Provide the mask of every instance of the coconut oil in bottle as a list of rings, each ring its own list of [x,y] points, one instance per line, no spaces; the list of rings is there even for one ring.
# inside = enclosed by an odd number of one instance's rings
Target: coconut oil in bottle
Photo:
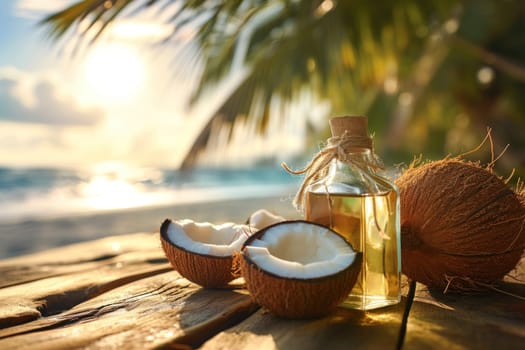
[[[372,309],[399,303],[401,294],[400,279],[401,267],[400,246],[399,197],[396,186],[384,177],[380,176],[376,170],[377,159],[372,149],[371,139],[368,137],[366,117],[343,117],[331,119],[330,123],[336,146],[344,148],[344,156],[340,154],[330,161],[327,175],[309,185],[306,189],[304,199],[305,219],[328,226],[340,234],[352,245],[354,249],[363,253],[363,261],[357,283],[341,306],[364,310]]]

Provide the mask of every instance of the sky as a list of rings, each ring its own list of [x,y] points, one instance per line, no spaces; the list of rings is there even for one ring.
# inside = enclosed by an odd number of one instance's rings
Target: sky
[[[120,162],[141,166],[177,167],[199,130],[207,120],[210,108],[217,103],[217,95],[189,110],[187,100],[195,79],[194,73],[201,69],[197,61],[192,67],[173,68],[174,48],[152,48],[151,44],[170,31],[171,27],[163,26],[159,20],[146,13],[140,16],[116,21],[95,44],[72,55],[73,40],[63,43],[52,42],[43,27],[37,24],[44,16],[69,4],[71,0],[40,1],[35,0],[18,0],[14,1],[0,1],[0,166],[42,166],[75,167],[111,162]],[[262,140],[258,149],[263,150],[269,144]],[[300,141],[296,140],[294,148],[299,149]]]
[[[163,60],[156,60],[155,65],[151,63],[152,59],[144,54],[144,37],[128,37],[112,33],[81,55],[71,55],[47,37],[45,30],[36,24],[47,13],[67,5],[68,1],[0,1],[0,166],[78,166],[116,160],[133,163],[156,165],[156,157],[162,158],[164,166],[173,166],[177,164],[189,140],[173,141],[173,134],[189,122],[180,117],[185,108],[184,97],[174,98],[178,93],[168,93],[170,89],[177,89],[177,84],[167,80]]]

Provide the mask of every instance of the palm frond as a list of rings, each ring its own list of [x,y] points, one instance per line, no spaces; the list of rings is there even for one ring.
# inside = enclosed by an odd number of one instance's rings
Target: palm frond
[[[249,72],[243,80],[209,117],[209,121],[196,140],[184,164],[190,164],[209,139],[213,124],[234,122],[245,116],[256,120],[260,130],[264,131],[269,118],[270,104],[273,96],[279,96],[285,100],[293,100],[299,91],[306,86],[322,99],[329,99],[336,114],[350,111],[365,113],[385,99],[383,89],[386,79],[393,79],[400,83],[400,90],[410,88],[411,81],[417,79],[414,72],[435,32],[459,9],[468,14],[464,19],[469,23],[494,17],[495,0],[482,0],[479,5],[467,1],[447,0],[403,0],[378,4],[367,0],[340,1],[330,0],[224,0],[113,0],[110,7],[105,0],[82,0],[57,13],[43,19],[41,23],[48,28],[52,40],[58,40],[81,27],[80,38],[89,36],[96,41],[112,22],[121,17],[154,7],[162,11],[171,11],[168,22],[174,30],[164,40],[164,45],[171,45],[181,31],[191,29],[194,34],[190,53],[183,54],[177,64],[195,68],[196,62],[202,63],[203,67],[191,99],[191,104],[199,101],[235,69],[244,68]],[[491,27],[493,35],[509,32],[512,24],[520,21],[524,12],[522,7],[508,3],[501,6],[496,27]],[[473,31],[460,33],[467,41],[483,45],[488,34],[479,32],[480,25],[472,25]],[[522,62],[516,62],[511,66],[521,71]],[[447,54],[441,60],[454,60],[456,56]],[[425,83],[430,86],[435,79],[431,75]],[[260,105],[259,112],[254,112],[254,104]],[[497,50],[507,50],[494,44]],[[483,25],[488,32],[489,25]],[[434,73],[440,68],[435,66]]]
[[[91,25],[102,18],[100,17],[106,9],[104,6],[104,0],[87,0],[85,1],[81,1],[70,6],[63,10],[43,18],[40,22],[40,24],[49,28],[48,32],[52,40],[57,40],[66,35],[67,31],[72,30],[73,26],[78,23],[89,15],[93,15],[96,20]]]

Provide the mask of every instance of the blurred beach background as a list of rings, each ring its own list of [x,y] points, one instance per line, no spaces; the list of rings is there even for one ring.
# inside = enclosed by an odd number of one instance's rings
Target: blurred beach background
[[[420,156],[424,160],[462,154],[477,147],[491,129],[491,141],[468,157],[486,164],[498,158],[494,170],[514,186],[525,174],[525,2],[518,0],[443,0],[384,2],[320,0],[298,1],[277,0],[213,1],[131,0],[17,0],[0,1],[0,259],[115,234],[157,231],[162,220],[184,218],[214,222],[242,222],[256,209],[265,208],[287,217],[301,216],[290,204],[302,178],[286,173],[279,164],[284,161],[295,169],[303,167],[329,136],[328,118],[340,115],[367,115],[376,151],[388,166],[408,163]]]
[[[190,218],[196,221],[217,223],[228,222],[244,223],[254,211],[263,208],[289,218],[299,217],[299,213],[292,207],[292,198],[298,186],[297,179],[277,167],[259,166],[243,169],[217,168],[182,171],[174,169],[131,168],[113,165],[98,166],[94,171],[57,168],[0,168],[0,201],[2,205],[0,216],[0,258],[19,255],[67,244],[119,234],[139,232],[158,232],[161,223],[165,218],[178,219]]]

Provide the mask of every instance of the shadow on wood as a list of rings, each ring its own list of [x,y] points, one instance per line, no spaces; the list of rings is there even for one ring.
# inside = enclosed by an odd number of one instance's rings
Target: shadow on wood
[[[239,324],[219,334],[204,344],[202,349],[243,349],[256,348],[260,350],[265,349],[297,349],[301,350],[316,349],[347,349],[351,348],[366,349],[392,349],[396,346],[405,301],[400,304],[382,309],[364,312],[339,308],[332,314],[323,318],[311,320],[289,320],[276,317],[264,310],[260,310]]]
[[[405,343],[408,349],[438,348],[457,349],[523,349],[525,342],[525,284],[519,281],[525,280],[525,259],[523,259],[514,272],[494,287],[511,294],[515,296],[496,291],[473,295],[444,294],[439,291],[429,291],[425,286],[419,285],[417,295],[413,306],[410,315]]]

